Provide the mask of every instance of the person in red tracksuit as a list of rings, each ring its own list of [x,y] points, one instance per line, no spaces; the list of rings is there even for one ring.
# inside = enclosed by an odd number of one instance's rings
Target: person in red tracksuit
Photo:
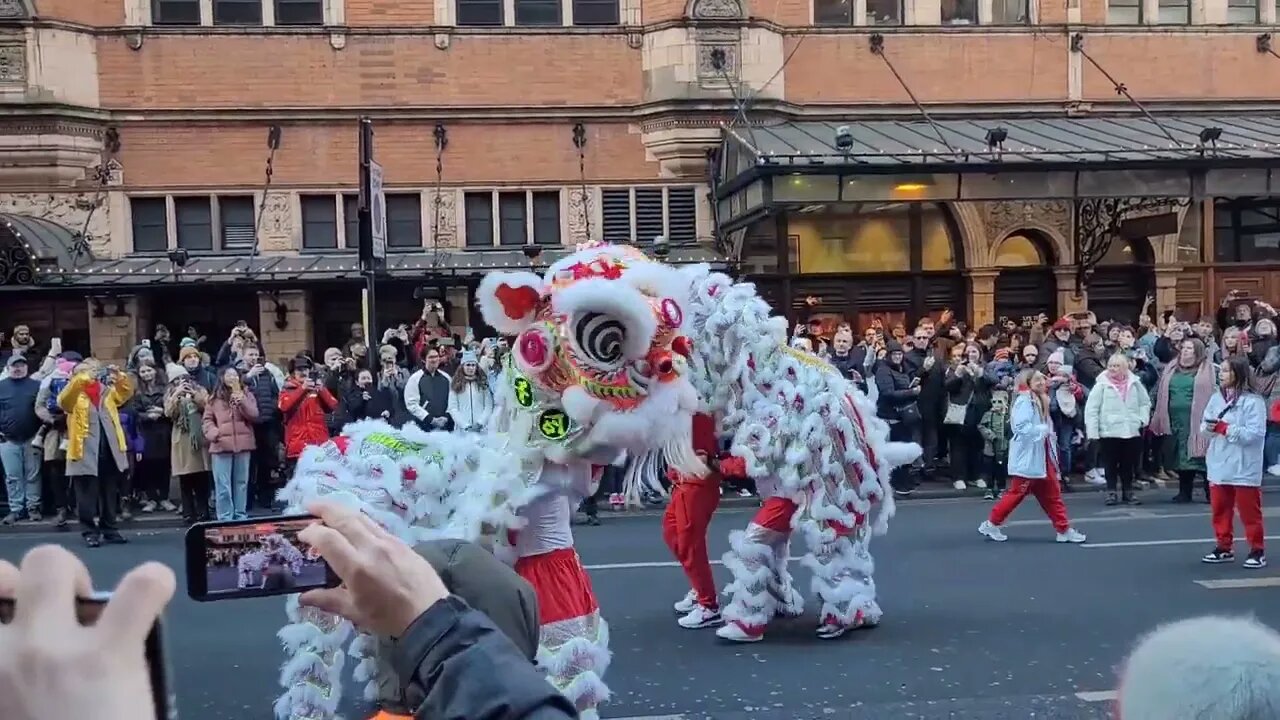
[[[324,444],[329,438],[325,415],[337,408],[338,402],[332,393],[319,381],[310,375],[313,365],[312,361],[304,356],[297,356],[290,363],[290,375],[280,393],[278,405],[284,419],[285,455],[289,468],[288,475],[292,475],[292,466],[307,446]]]
[[[720,613],[717,590],[709,561],[707,545],[707,530],[720,499],[720,453],[716,436],[714,418],[707,414],[696,414],[693,419],[692,445],[697,454],[712,470],[706,477],[699,478],[668,469],[668,475],[673,487],[670,501],[663,518],[663,539],[681,565],[693,589],[673,607],[682,617],[677,621],[682,628],[695,629],[715,626],[723,623]],[[733,458],[724,458],[729,463]]]

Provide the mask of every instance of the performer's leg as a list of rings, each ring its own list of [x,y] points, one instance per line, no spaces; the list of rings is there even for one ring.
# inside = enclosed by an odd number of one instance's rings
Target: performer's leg
[[[827,639],[839,637],[849,630],[879,624],[882,613],[875,599],[874,564],[868,548],[869,533],[863,532],[850,532],[844,528],[837,528],[837,535],[833,540],[813,548],[811,554],[806,555],[803,562],[813,572],[812,589],[822,602],[818,636]]]
[[[672,490],[671,496],[662,518],[662,537],[673,556],[684,567],[681,551],[681,527],[683,523],[684,510],[682,499],[685,492],[682,485],[676,485]],[[696,593],[691,589],[683,598],[675,603],[673,607],[676,613],[683,616],[691,612],[696,605]],[[685,568],[686,576],[689,571]]]
[[[766,500],[745,532],[735,532],[730,535],[731,550],[723,556],[724,565],[734,577],[726,590],[731,602],[721,611],[726,625],[716,632],[719,637],[740,642],[753,642],[762,639],[767,623],[794,593],[786,568],[779,568],[779,556],[786,558],[790,519],[795,510],[795,504],[782,498],[773,497]]]
[[[720,498],[718,482],[684,483],[681,500],[683,524],[679,528],[678,557],[694,590],[697,606],[679,620],[681,627],[694,629],[722,624],[722,617],[719,610],[718,593],[710,566],[707,548],[707,530]]]

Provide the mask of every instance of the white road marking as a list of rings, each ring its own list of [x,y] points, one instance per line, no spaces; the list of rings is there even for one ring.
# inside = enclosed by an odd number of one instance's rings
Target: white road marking
[[[585,565],[584,568],[589,571],[662,568],[677,568],[681,567],[679,563],[675,561],[656,561],[654,562],[614,563],[605,564]],[[723,565],[722,560],[710,560],[710,565]],[[800,558],[790,557],[789,561],[796,561]]]
[[[1140,547],[1184,545],[1204,544],[1208,546],[1214,543],[1213,538],[1199,538],[1195,539],[1182,539],[1139,541],[1101,543],[1086,543],[1080,547],[1097,549],[1110,548]],[[1280,535],[1275,536],[1266,536],[1266,540],[1280,540]]]
[[[1112,690],[1106,691],[1098,691],[1080,692],[1074,694],[1081,701],[1092,703],[1114,701],[1118,695],[1117,691]]]
[[[1280,577],[1258,577],[1254,578],[1244,578],[1209,580],[1196,580],[1195,583],[1207,589],[1213,590],[1276,587],[1280,587]]]
[[[603,720],[685,720],[686,715],[682,714],[669,714],[667,715],[637,716],[633,716],[617,718],[607,718]]]

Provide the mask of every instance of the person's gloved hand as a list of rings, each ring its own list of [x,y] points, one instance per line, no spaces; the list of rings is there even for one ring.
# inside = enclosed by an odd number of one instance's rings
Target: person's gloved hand
[[[172,570],[154,561],[135,568],[124,577],[95,625],[80,625],[76,613],[76,598],[92,594],[90,575],[82,562],[61,546],[44,545],[27,552],[20,570],[0,559],[0,597],[15,599],[13,622],[0,626],[0,697],[4,698],[4,720],[43,720],[47,718],[93,718],[97,720],[141,720],[157,717],[144,645],[153,625],[173,595],[176,583]]]
[[[385,637],[399,637],[423,612],[450,594],[440,577],[424,558],[361,512],[336,503],[320,500],[307,504],[307,511],[323,520],[299,532],[298,538],[309,545],[324,558],[343,582],[339,588],[307,591],[299,599],[301,604],[342,616],[363,630]]]

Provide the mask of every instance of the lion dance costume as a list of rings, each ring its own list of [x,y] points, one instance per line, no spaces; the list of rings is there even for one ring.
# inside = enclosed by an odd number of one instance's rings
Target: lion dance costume
[[[776,473],[814,498],[801,503],[793,521],[836,549],[862,547],[815,524],[836,521],[861,533],[872,505],[879,501],[881,528],[892,506],[882,492],[893,452],[870,456],[885,445],[886,428],[858,415],[850,400],[816,398],[805,411],[819,414],[799,424],[780,409],[795,407],[794,368],[808,365],[750,343],[737,328],[721,337],[727,313],[764,308],[750,287],[698,266],[679,270],[652,261],[631,247],[590,245],[553,264],[542,277],[530,272],[493,272],[481,282],[476,300],[486,323],[514,339],[503,379],[496,388],[499,421],[489,435],[432,433],[370,421],[354,423],[328,444],[306,449],[281,496],[295,512],[320,495],[354,505],[409,544],[442,537],[493,541],[496,554],[509,556],[539,596],[541,633],[538,661],[550,681],[575,703],[584,718],[594,718],[609,692],[602,679],[609,662],[608,631],[571,538],[572,498],[587,491],[594,464],[608,463],[624,451],[644,458],[660,452],[672,469],[695,477],[709,472],[691,447],[692,420],[702,390],[735,438],[734,448],[755,477]],[[357,660],[354,677],[365,684],[365,699],[395,704],[401,684],[388,664],[388,640],[355,633],[345,620],[299,605],[295,596],[287,602],[290,623],[279,634],[288,657],[281,675],[285,691],[274,707],[280,720],[331,720],[338,712],[347,653]],[[843,578],[860,570],[869,582],[870,566],[831,565],[829,584],[844,592]],[[854,457],[865,466],[862,484],[837,482]],[[838,448],[821,446],[820,429],[828,440],[847,438]],[[797,467],[790,475],[774,468],[793,461]],[[754,358],[725,355],[753,348]],[[814,432],[788,436],[800,427]]]

